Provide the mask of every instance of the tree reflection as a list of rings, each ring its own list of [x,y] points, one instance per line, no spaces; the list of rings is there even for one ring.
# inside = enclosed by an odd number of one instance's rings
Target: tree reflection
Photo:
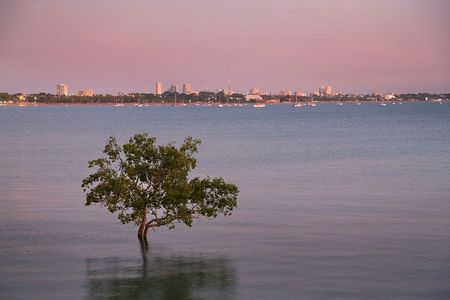
[[[115,257],[86,259],[87,279],[88,299],[229,299],[233,298],[236,282],[234,270],[229,259],[223,257],[209,258],[198,256],[153,256],[147,252],[145,243],[141,243],[142,251],[142,258],[136,259],[127,259]]]

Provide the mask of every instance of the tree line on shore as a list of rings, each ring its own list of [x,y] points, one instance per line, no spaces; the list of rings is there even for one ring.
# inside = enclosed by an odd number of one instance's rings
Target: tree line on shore
[[[93,103],[102,104],[121,103],[125,104],[146,103],[194,103],[198,102],[203,103],[219,102],[224,103],[241,103],[246,102],[245,95],[240,93],[226,94],[223,92],[213,92],[203,91],[196,94],[173,93],[166,91],[161,95],[157,95],[150,93],[132,93],[124,95],[98,94],[91,96],[79,96],[73,95],[63,96],[47,93],[24,94],[20,93],[11,94],[7,93],[0,93],[0,101],[5,102],[23,102],[53,104],[57,104],[61,103],[65,104],[78,103],[88,104]],[[369,94],[367,95],[338,94],[338,95],[323,97],[317,95],[303,96],[298,96],[261,95],[262,100],[265,101],[273,99],[277,99],[281,102],[308,101],[368,101],[383,100],[380,95]],[[402,100],[414,100],[423,101],[435,99],[450,99],[450,93],[439,94],[427,93],[408,93],[406,94],[397,94],[395,99]],[[250,100],[249,102],[254,102],[257,100]]]

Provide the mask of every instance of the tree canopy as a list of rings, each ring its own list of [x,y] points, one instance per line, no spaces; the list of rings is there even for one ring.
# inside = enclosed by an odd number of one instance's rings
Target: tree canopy
[[[88,162],[88,166],[97,170],[82,180],[82,187],[86,195],[86,206],[98,203],[105,206],[112,213],[118,213],[119,220],[124,224],[132,222],[139,226],[138,237],[146,239],[148,229],[163,226],[174,227],[177,221],[191,227],[193,219],[203,216],[211,218],[222,214],[226,216],[230,214],[236,206],[239,189],[236,185],[225,182],[222,177],[210,178],[189,178],[189,174],[196,166],[197,161],[195,156],[201,141],[188,136],[179,148],[174,144],[158,145],[155,138],[144,133],[133,135],[123,147],[119,145],[115,137],[110,137],[105,146],[103,152],[105,156]]]

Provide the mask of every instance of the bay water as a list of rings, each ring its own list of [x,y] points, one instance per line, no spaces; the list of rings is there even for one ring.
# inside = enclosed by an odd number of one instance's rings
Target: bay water
[[[153,107],[73,106],[0,107],[0,299],[450,299],[450,104],[412,103],[384,106],[371,103],[360,105],[320,104],[316,107],[295,108],[289,105],[275,105],[260,109],[249,107]],[[150,232],[148,249],[143,249],[137,240],[137,226],[122,224],[102,207],[86,207],[80,180],[89,174],[87,161],[99,157],[108,136],[116,136],[122,144],[133,134],[147,132],[161,143],[181,143],[186,135],[202,139],[195,176],[220,176],[238,185],[240,190],[237,208],[232,216],[197,220],[190,229],[180,224],[172,230],[163,228]]]

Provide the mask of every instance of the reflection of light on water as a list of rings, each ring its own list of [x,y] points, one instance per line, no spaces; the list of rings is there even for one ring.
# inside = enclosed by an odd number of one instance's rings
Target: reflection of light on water
[[[112,257],[102,258],[90,258],[86,260],[88,299],[102,299],[106,298],[129,299],[228,299],[233,299],[236,282],[235,272],[229,259],[223,257],[209,258],[198,256],[153,256],[149,254],[141,259]]]

